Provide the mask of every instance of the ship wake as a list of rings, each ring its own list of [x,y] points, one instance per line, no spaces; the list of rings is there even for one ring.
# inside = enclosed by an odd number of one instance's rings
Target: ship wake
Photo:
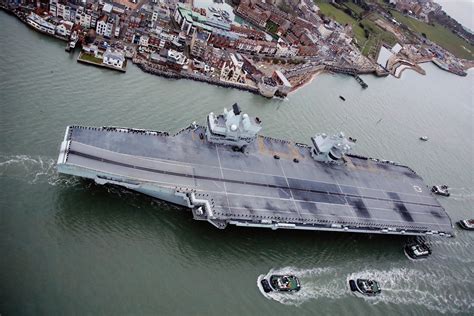
[[[334,279],[335,269],[331,268],[324,268],[302,269],[293,267],[273,268],[265,275],[263,274],[258,277],[257,282],[258,287],[263,296],[270,299],[286,305],[293,305],[297,306],[309,300],[321,298],[337,298],[341,296],[344,291],[343,288],[343,284]],[[269,277],[274,274],[278,275],[287,274],[292,274],[299,278],[301,283],[301,289],[297,292],[288,293],[274,292],[265,293],[261,285],[261,280]],[[327,282],[321,282],[322,279],[327,280]]]
[[[472,282],[467,282],[461,283],[446,275],[441,275],[439,271],[423,271],[406,268],[393,268],[389,270],[374,270],[370,269],[348,275],[346,283],[351,279],[363,278],[374,279],[378,281],[382,289],[381,295],[364,299],[374,304],[383,303],[389,303],[397,305],[420,305],[430,310],[443,313],[458,313],[464,311],[474,311],[474,297],[470,291],[474,285]]]
[[[362,300],[369,304],[417,305],[441,313],[452,313],[467,312],[474,313],[474,297],[473,292],[474,282],[468,281],[460,282],[439,271],[423,271],[407,268],[392,268],[388,270],[381,270],[369,269],[343,276],[337,268],[324,268],[302,269],[290,267],[272,269],[266,274],[260,275],[257,280],[258,287],[263,296],[270,300],[274,300],[282,304],[298,306],[308,301],[322,298],[327,299],[336,299],[346,298],[353,295],[349,288],[348,283],[351,279],[365,278],[377,280],[382,288],[382,292],[379,296],[373,297],[360,296]],[[265,293],[261,285],[261,280],[275,274],[293,274],[301,280],[301,291],[290,293],[275,292]]]
[[[26,182],[29,184],[48,184],[52,186],[63,186],[68,187],[79,183],[79,179],[74,177],[66,177],[59,175],[55,167],[56,161],[55,159],[49,157],[20,155],[12,155],[0,154],[0,177],[4,177],[21,181]]]

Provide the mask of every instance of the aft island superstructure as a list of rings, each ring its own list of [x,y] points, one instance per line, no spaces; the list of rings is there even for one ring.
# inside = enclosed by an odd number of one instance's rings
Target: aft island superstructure
[[[60,173],[93,179],[96,183],[118,185],[163,200],[191,208],[194,219],[207,221],[221,230],[231,224],[240,226],[311,230],[391,234],[452,236],[453,230],[450,218],[420,177],[411,168],[392,162],[349,154],[356,140],[341,133],[331,136],[319,134],[311,138],[311,146],[259,135],[262,125],[261,120],[242,113],[238,105],[234,104],[233,108],[220,115],[209,113],[205,126],[192,124],[172,136],[165,132],[127,128],[68,126],[61,146],[57,167]]]

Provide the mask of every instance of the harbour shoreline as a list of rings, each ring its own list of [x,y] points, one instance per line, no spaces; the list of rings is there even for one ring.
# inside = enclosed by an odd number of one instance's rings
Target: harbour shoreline
[[[142,59],[132,58],[131,61],[134,64],[144,72],[170,79],[186,79],[205,83],[226,88],[234,88],[243,91],[245,91],[265,97],[259,90],[257,86],[253,87],[249,85],[223,81],[214,79],[206,76],[185,72],[175,72],[171,70],[159,69],[156,67],[150,66],[151,63]],[[349,74],[345,71],[334,71],[334,67],[322,64],[323,69],[318,69],[311,74],[301,79],[291,90],[288,94],[291,94],[301,89],[312,82],[317,76],[321,74],[334,72],[338,73]],[[19,20],[25,24],[31,29],[62,41],[68,42],[70,40],[56,34],[52,34],[36,29],[27,22],[26,18],[19,13],[7,7],[0,5],[0,9],[1,9],[8,14],[14,16]],[[350,70],[357,76],[364,74],[373,74],[378,76],[377,70],[371,71],[369,72],[355,68]],[[449,69],[441,67],[433,59],[428,61],[435,63],[439,69],[450,72],[454,74],[459,75],[458,73],[450,71]],[[474,67],[474,62],[466,61],[465,70],[467,70]],[[101,65],[86,62],[78,59],[77,62],[99,66]],[[395,78],[399,79],[405,69],[402,69],[398,75],[399,76],[394,75]],[[124,72],[126,72],[112,67],[103,66],[103,67]],[[421,74],[424,74],[413,67],[410,68]],[[415,62],[416,65],[423,62]],[[351,72],[349,75],[353,75]],[[429,62],[425,60],[424,62]]]

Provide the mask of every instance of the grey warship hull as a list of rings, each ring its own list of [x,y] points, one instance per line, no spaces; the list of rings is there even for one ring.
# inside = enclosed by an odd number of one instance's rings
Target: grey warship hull
[[[390,162],[353,155],[345,155],[343,164],[328,164],[312,160],[310,146],[263,136],[259,136],[241,152],[231,146],[217,144],[207,141],[205,127],[192,125],[172,136],[165,132],[111,127],[93,127],[71,126],[67,128],[58,159],[57,168],[62,173],[91,179],[100,184],[111,184],[121,186],[163,200],[191,208],[194,219],[207,221],[219,228],[225,228],[229,223],[240,226],[311,230],[410,235],[431,235],[452,236],[453,230],[450,218],[424,183],[421,177],[408,167]]]

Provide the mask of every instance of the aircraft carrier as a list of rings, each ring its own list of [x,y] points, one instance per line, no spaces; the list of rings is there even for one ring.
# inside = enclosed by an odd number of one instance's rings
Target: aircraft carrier
[[[341,133],[332,136],[318,134],[311,138],[311,146],[259,135],[262,124],[261,120],[242,113],[238,105],[234,104],[232,109],[219,115],[209,113],[205,126],[192,124],[172,136],[165,132],[129,128],[68,126],[59,153],[57,168],[60,173],[93,179],[96,183],[118,185],[163,200],[190,208],[194,219],[207,221],[221,230],[229,224],[251,227],[390,234],[403,235],[436,235],[450,237],[454,234],[451,219],[419,176],[410,168],[393,162],[349,154],[356,140]]]

